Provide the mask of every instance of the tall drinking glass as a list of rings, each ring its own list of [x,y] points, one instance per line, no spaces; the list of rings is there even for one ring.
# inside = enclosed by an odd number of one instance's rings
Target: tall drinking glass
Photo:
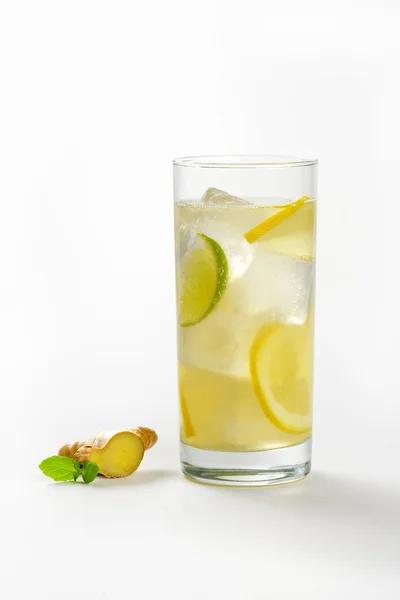
[[[194,480],[215,484],[255,486],[297,480],[310,473],[311,458],[316,194],[317,161],[287,156],[209,156],[175,159],[174,170],[178,355],[178,369],[181,423],[181,463],[184,474]]]

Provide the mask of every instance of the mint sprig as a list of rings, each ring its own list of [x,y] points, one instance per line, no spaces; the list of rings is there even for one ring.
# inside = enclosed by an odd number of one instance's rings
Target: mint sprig
[[[76,461],[64,456],[51,456],[40,463],[39,467],[46,476],[50,477],[56,481],[70,481],[75,479],[75,475],[79,476],[80,472],[80,465]]]
[[[72,481],[76,482],[79,476],[82,475],[82,478],[85,483],[89,483],[93,481],[99,472],[99,467],[94,461],[87,461],[82,467],[77,460],[62,456],[52,456],[40,462],[39,467],[44,474],[56,481]]]
[[[88,484],[89,483],[93,481],[96,477],[99,471],[99,466],[94,462],[89,460],[83,465],[82,474],[83,481]]]

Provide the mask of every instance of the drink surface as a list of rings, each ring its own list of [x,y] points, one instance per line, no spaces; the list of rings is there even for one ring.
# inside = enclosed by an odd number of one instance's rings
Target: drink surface
[[[235,452],[266,450],[286,447],[307,439],[311,433],[312,391],[314,268],[315,258],[315,201],[307,198],[289,200],[285,203],[268,200],[254,204],[238,199],[218,190],[209,189],[200,202],[179,202],[175,206],[179,379],[182,442],[197,448]]]

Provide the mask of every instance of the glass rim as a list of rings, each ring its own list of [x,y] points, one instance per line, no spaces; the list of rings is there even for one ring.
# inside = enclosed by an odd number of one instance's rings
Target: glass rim
[[[301,167],[316,166],[318,163],[318,159],[310,159],[287,155],[207,155],[203,156],[188,156],[174,159],[172,165],[182,167],[203,168],[253,169],[258,168],[262,169],[285,168]]]

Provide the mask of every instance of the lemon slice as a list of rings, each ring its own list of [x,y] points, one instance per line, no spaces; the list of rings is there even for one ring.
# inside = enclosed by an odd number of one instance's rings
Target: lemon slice
[[[186,401],[183,394],[182,389],[179,389],[180,407],[181,423],[183,431],[185,438],[193,437],[195,435],[195,431],[191,420]]]
[[[250,370],[253,388],[264,412],[277,428],[289,433],[303,433],[309,431],[312,425],[312,335],[308,321],[302,325],[294,325],[279,323],[274,323],[263,327],[256,337],[250,350]]]
[[[276,226],[264,235],[257,243],[259,247],[270,252],[289,255],[295,258],[300,258],[306,260],[312,260],[315,256],[315,240],[316,202],[313,200],[308,200],[302,207],[288,218]]]
[[[268,232],[287,219],[296,212],[302,208],[309,199],[309,196],[304,196],[283,207],[277,212],[255,226],[244,234],[245,239],[250,243],[253,243],[258,240]]]
[[[180,283],[180,327],[186,327],[195,325],[205,318],[220,300],[225,290],[228,276],[228,263],[224,252],[218,242],[204,234],[197,234],[197,244],[186,255],[183,260],[182,273]]]

